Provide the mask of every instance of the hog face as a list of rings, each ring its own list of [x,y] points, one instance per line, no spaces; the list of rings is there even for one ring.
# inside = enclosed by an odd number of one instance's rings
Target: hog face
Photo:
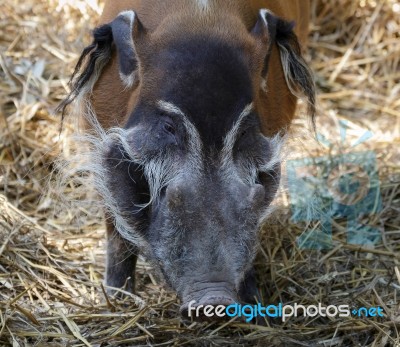
[[[250,269],[257,245],[257,230],[276,192],[280,176],[279,152],[282,141],[281,137],[268,138],[262,135],[258,118],[253,103],[252,84],[244,56],[237,53],[236,48],[222,43],[199,38],[197,42],[189,41],[186,45],[169,43],[167,51],[163,50],[153,59],[160,62],[157,66],[158,73],[149,71],[160,88],[152,89],[144,84],[142,94],[125,127],[123,138],[113,142],[104,158],[107,169],[106,183],[118,208],[126,218],[131,227],[147,244],[146,256],[161,270],[167,283],[176,290],[185,305],[192,300],[199,302],[232,302],[238,299],[238,291],[246,273]]]
[[[84,50],[76,68],[72,92],[63,103],[63,108],[76,99],[91,102],[90,95],[99,75],[102,88],[93,98],[96,113],[88,122],[96,131],[98,137],[89,137],[94,147],[93,165],[88,169],[95,174],[95,183],[104,203],[109,222],[117,232],[109,236],[109,245],[116,238],[123,238],[114,244],[132,246],[135,252],[142,252],[163,274],[167,283],[176,290],[183,302],[182,311],[187,309],[188,302],[194,300],[201,304],[228,304],[239,299],[238,294],[251,265],[257,245],[257,232],[278,187],[280,176],[280,151],[283,140],[278,130],[269,137],[263,135],[260,122],[263,118],[263,128],[285,130],[281,125],[289,125],[291,118],[278,117],[288,105],[278,103],[273,100],[286,100],[292,110],[298,91],[307,96],[312,115],[314,111],[314,88],[311,75],[303,59],[291,24],[275,16],[267,10],[261,9],[254,27],[249,31],[240,18],[232,15],[206,18],[190,14],[165,19],[154,32],[148,32],[133,11],[123,11],[112,22],[95,29],[93,44]],[[134,266],[135,260],[126,265],[124,255],[118,254],[119,247],[109,247],[107,282],[115,286],[122,286],[128,272],[124,268],[121,276],[112,274],[114,268]],[[266,87],[270,59],[274,45],[279,48],[281,77],[276,83],[276,90],[268,95]],[[118,104],[113,100],[105,100],[107,95],[122,100],[120,122],[114,121],[108,112],[115,114]],[[260,97],[266,93],[271,110],[265,107],[266,96]],[[269,113],[276,124],[268,125]],[[103,68],[108,71],[107,77],[101,76]],[[280,91],[290,97],[280,99]],[[273,80],[267,87],[275,87]],[[123,82],[124,89],[117,92]]]

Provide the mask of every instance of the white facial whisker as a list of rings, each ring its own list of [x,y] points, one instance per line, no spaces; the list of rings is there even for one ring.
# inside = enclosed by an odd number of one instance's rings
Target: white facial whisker
[[[269,142],[271,155],[269,161],[261,166],[260,169],[261,171],[266,172],[272,170],[275,165],[281,162],[281,159],[283,146],[286,141],[287,137],[286,135],[282,135],[279,133],[274,136],[275,137],[269,138],[267,138]]]
[[[282,147],[285,142],[286,137],[279,133],[272,137],[266,137],[261,135],[269,145],[269,152],[265,161],[266,162],[260,162],[255,158],[246,158],[245,162],[235,163],[233,156],[233,149],[238,138],[238,135],[242,124],[245,118],[250,115],[254,105],[251,103],[245,107],[233,126],[224,138],[224,143],[220,158],[221,162],[221,170],[227,181],[231,181],[233,179],[238,179],[248,185],[252,185],[257,182],[257,178],[260,172],[268,172],[274,169],[275,166],[280,163]]]
[[[181,109],[177,106],[167,101],[159,100],[157,104],[159,108],[167,113],[179,116],[182,121],[188,136],[188,156],[190,163],[192,167],[199,171],[203,168],[202,160],[202,151],[203,145],[201,140],[200,135],[196,128],[193,124]]]
[[[237,120],[231,129],[227,134],[224,139],[223,146],[221,153],[222,168],[226,173],[230,173],[227,175],[230,176],[235,173],[232,172],[233,156],[233,148],[237,139],[237,135],[239,131],[241,125],[244,119],[250,114],[253,109],[253,103],[249,103],[243,110],[239,116]]]

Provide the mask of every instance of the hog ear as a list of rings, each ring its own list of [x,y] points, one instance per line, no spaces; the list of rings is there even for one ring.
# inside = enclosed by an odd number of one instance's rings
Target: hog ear
[[[118,59],[119,63],[120,77],[125,86],[130,87],[138,80],[138,73],[139,63],[135,46],[135,41],[139,39],[139,36],[145,32],[134,11],[123,11],[110,23],[110,25],[115,46],[117,50]]]
[[[252,34],[263,46],[265,56],[262,71],[263,80],[267,80],[269,61],[274,44],[278,47],[282,66],[287,85],[292,94],[306,99],[308,106],[308,110],[314,124],[315,108],[315,88],[313,76],[311,71],[301,54],[301,48],[296,35],[293,31],[295,24],[284,20],[276,16],[270,11],[265,9],[261,9],[256,24],[252,30]]]
[[[84,96],[91,92],[104,67],[109,63],[112,56],[113,47],[116,48],[119,65],[119,75],[124,85],[129,88],[138,83],[138,76],[139,62],[135,43],[146,33],[144,28],[133,11],[123,11],[110,23],[97,27],[93,32],[93,40],[91,44],[84,49],[79,59],[70,81],[71,93],[61,102],[56,111],[62,111],[63,119],[67,106],[80,96]]]
[[[274,16],[269,11],[265,9],[261,9],[259,12],[258,19],[251,33],[255,37],[257,41],[261,43],[262,49],[264,56],[263,66],[261,74],[264,79],[266,79],[268,71],[269,61],[271,54],[273,45],[275,44],[276,32],[278,17]]]

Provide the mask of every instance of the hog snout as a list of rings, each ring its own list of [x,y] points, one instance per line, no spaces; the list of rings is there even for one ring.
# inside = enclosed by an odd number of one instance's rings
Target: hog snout
[[[186,301],[181,305],[180,312],[183,318],[190,319],[195,321],[214,320],[224,320],[228,318],[224,313],[226,307],[238,301],[236,294],[225,285],[220,283],[216,284],[209,284],[209,287],[195,292],[191,295],[186,297]]]
[[[233,186],[228,186],[218,177],[213,180],[204,177],[198,181],[178,178],[170,183],[164,192],[163,200],[158,210],[153,210],[154,221],[149,232],[156,242],[153,249],[161,269],[169,285],[176,290],[182,302],[181,313],[183,317],[196,320],[219,320],[228,315],[219,316],[216,314],[208,315],[207,307],[217,307],[224,312],[224,308],[239,301],[239,292],[246,272],[250,267],[255,252],[257,237],[257,209],[254,205],[261,203],[266,196],[262,185],[247,186],[239,181]]]

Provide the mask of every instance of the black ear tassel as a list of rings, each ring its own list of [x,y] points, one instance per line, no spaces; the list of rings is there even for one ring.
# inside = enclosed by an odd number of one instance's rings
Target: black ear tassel
[[[123,11],[110,23],[97,27],[93,32],[93,40],[91,44],[84,49],[77,63],[69,83],[71,91],[56,109],[57,112],[62,111],[62,125],[66,109],[86,87],[92,88],[96,81],[92,81],[92,85],[88,85],[93,76],[97,78],[104,66],[108,64],[112,56],[113,47],[116,47],[119,64],[120,76],[123,82],[126,86],[131,87],[135,81],[136,71],[138,67],[138,61],[136,55],[133,36],[139,32],[144,30],[132,11]]]
[[[94,74],[98,60],[101,59],[101,63],[103,66],[107,64],[111,58],[113,38],[112,29],[108,23],[97,28],[93,32],[93,40],[91,44],[84,49],[80,56],[70,80],[69,84],[71,91],[63,101],[56,107],[56,112],[62,112],[62,121],[63,123],[66,109],[75,99],[83,89]]]

